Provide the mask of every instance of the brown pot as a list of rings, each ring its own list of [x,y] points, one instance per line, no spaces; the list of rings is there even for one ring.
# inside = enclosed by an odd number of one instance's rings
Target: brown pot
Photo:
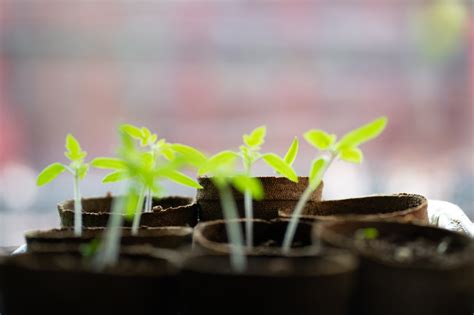
[[[253,220],[253,236],[254,246],[250,248],[245,247],[246,255],[255,256],[267,256],[282,255],[281,248],[284,236],[289,220],[283,220],[279,219],[268,221],[257,219]],[[226,221],[222,220],[216,220],[214,221],[202,222],[197,225],[194,230],[193,240],[195,247],[206,253],[213,254],[230,254],[230,248],[227,237],[226,228]],[[312,223],[300,222],[295,233],[292,250],[288,255],[291,256],[299,256],[312,255],[319,250],[319,246],[313,246],[312,239]],[[246,219],[237,219],[241,226],[242,231],[244,232]]]
[[[81,245],[90,243],[93,239],[101,239],[104,234],[105,228],[96,228],[84,229],[81,237],[75,236],[73,229],[55,229],[44,231],[34,231],[25,234],[28,252],[77,252],[81,250]],[[189,227],[161,227],[157,228],[140,228],[137,235],[132,235],[130,228],[124,228],[122,233],[121,244],[123,246],[150,245],[157,248],[176,249],[189,245],[191,245],[193,229]]]
[[[117,266],[101,272],[92,271],[80,255],[62,254],[28,253],[9,257],[0,263],[0,298],[3,302],[1,313],[8,315],[43,314],[176,314],[177,304],[177,269],[165,258],[142,254],[123,254]]]
[[[295,207],[300,197],[308,185],[308,177],[300,177],[297,184],[283,177],[258,177],[262,184],[265,194],[264,200],[260,201],[253,201],[254,218],[267,220],[277,218],[279,210],[283,210],[288,213],[291,213]],[[198,190],[196,200],[200,207],[200,211],[199,215],[200,221],[206,221],[219,219],[223,219],[218,189],[213,184],[210,178],[206,177],[201,177],[197,179],[203,188]],[[234,191],[234,196],[236,200],[241,219],[245,217],[244,204],[244,196],[240,192]],[[315,192],[311,196],[307,208],[316,202],[321,200],[322,192],[324,184],[322,182]]]
[[[198,212],[198,207],[191,197],[165,197],[158,200],[153,200],[153,212],[144,212],[141,217],[141,226],[155,227],[174,226],[194,226],[197,224]],[[99,198],[88,198],[82,199],[83,213],[82,217],[83,221],[83,227],[105,227],[108,221],[113,199],[111,195]],[[61,222],[61,227],[73,227],[74,223],[74,200],[68,200],[58,204],[58,209]],[[125,226],[131,226],[132,222],[129,220],[123,220]]]
[[[301,219],[309,221],[320,221],[349,220],[353,219],[358,220],[400,220],[423,223],[428,223],[428,216],[427,211],[428,201],[424,196],[413,194],[400,193],[392,195],[376,195],[356,198],[337,200],[330,200],[314,203],[304,209]],[[291,213],[280,211],[280,216],[284,218],[290,217]]]
[[[183,314],[204,315],[230,314],[228,315],[259,314],[287,315],[292,314],[324,314],[341,315],[347,313],[357,262],[356,258],[346,252],[332,253],[318,256],[294,258],[276,257],[248,257],[248,269],[242,273],[232,272],[228,257],[220,255],[208,255],[193,257],[186,260],[182,268],[180,280],[181,300],[185,303]]]
[[[464,235],[442,229],[420,225],[378,221],[371,222],[363,221],[342,221],[338,222],[322,222],[318,225],[317,233],[325,243],[350,250],[362,257],[357,290],[357,304],[354,309],[360,314],[397,314],[412,315],[471,314],[474,310],[474,240]],[[418,240],[427,240],[435,244],[440,243],[444,240],[449,240],[449,256],[445,254],[439,256],[439,262],[433,259],[429,260],[408,262],[395,259],[379,246],[377,250],[354,237],[361,228],[376,228],[379,234],[376,240],[383,242],[388,242],[387,249],[399,251],[399,255],[406,255],[406,245],[402,246],[403,242]],[[428,246],[424,245],[420,249],[427,250]]]

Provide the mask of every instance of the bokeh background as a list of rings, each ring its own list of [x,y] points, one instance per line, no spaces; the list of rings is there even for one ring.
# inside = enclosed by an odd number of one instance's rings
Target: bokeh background
[[[284,154],[293,137],[313,127],[341,133],[381,115],[387,115],[391,121],[383,136],[363,147],[366,158],[362,166],[336,163],[326,176],[325,199],[386,192],[414,192],[458,203],[474,220],[474,170],[473,145],[474,23],[472,1],[440,0],[353,0],[221,1],[138,1],[0,0],[0,245],[17,245],[23,242],[22,235],[26,230],[58,226],[56,202],[72,197],[72,179],[65,175],[50,185],[40,189],[35,187],[35,176],[44,166],[55,161],[65,162],[63,145],[66,133],[71,132],[78,138],[90,157],[113,154],[117,142],[116,125],[125,122],[148,126],[169,141],[194,145],[209,153],[228,148],[238,148],[242,134],[264,123],[269,128],[265,150]],[[117,192],[119,187],[101,185],[101,171],[92,171],[81,187],[85,196],[97,196],[109,191]],[[306,175],[315,152],[303,142],[295,166],[299,174]],[[194,194],[192,190],[168,185],[169,194]],[[260,163],[257,174],[269,174],[270,170]]]

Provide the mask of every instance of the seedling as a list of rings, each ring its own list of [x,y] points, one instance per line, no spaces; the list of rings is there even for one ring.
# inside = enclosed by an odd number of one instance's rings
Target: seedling
[[[363,158],[363,154],[359,147],[363,143],[375,138],[384,130],[387,123],[387,118],[381,117],[371,122],[344,135],[339,142],[336,142],[337,137],[333,134],[329,134],[324,131],[315,129],[309,131],[304,134],[305,141],[323,153],[313,160],[309,177],[309,184],[303,193],[298,202],[293,213],[283,241],[283,251],[287,253],[291,247],[301,213],[310,197],[320,184],[325,174],[332,163],[338,159],[349,162],[358,164],[362,162]]]
[[[89,164],[85,163],[84,160],[88,154],[81,149],[79,142],[69,133],[66,138],[66,150],[65,155],[71,162],[67,165],[59,163],[54,163],[46,167],[37,177],[37,185],[40,186],[46,185],[54,180],[65,171],[67,171],[73,175],[74,180],[73,184],[74,194],[74,233],[76,236],[80,236],[82,232],[82,207],[80,187],[80,181],[84,179],[89,169]]]
[[[250,176],[246,173],[239,172],[236,168],[236,159],[240,156],[236,153],[231,151],[223,151],[209,158],[199,171],[199,176],[208,175],[212,175],[211,179],[214,185],[219,191],[222,210],[226,225],[227,235],[230,243],[231,257],[231,264],[233,269],[238,272],[242,272],[246,269],[247,261],[244,251],[244,243],[242,230],[238,221],[238,213],[236,203],[232,193],[231,186],[243,193],[248,192],[253,199],[260,200],[263,198],[263,189],[259,180]]]
[[[145,212],[151,212],[153,194],[158,195],[161,193],[162,189],[158,182],[164,179],[168,179],[177,183],[197,189],[202,188],[196,181],[177,170],[185,165],[189,164],[193,165],[201,163],[206,159],[204,155],[195,149],[188,146],[176,144],[169,144],[163,139],[157,141],[157,136],[144,127],[140,129],[130,125],[122,125],[120,129],[126,139],[127,144],[132,138],[139,139],[142,147],[147,147],[150,149],[146,151],[137,150],[134,144],[122,145],[120,158],[98,158],[92,161],[92,165],[97,168],[108,169],[113,172],[104,177],[103,182],[106,183],[116,182],[124,180],[133,180],[135,183],[132,193],[138,190],[136,208],[133,212],[132,234],[136,234],[139,227],[144,204],[145,202]]]
[[[252,167],[259,159],[263,159],[274,171],[281,174],[285,177],[294,182],[298,182],[298,178],[291,166],[295,159],[298,151],[298,140],[296,136],[284,158],[282,158],[276,154],[272,153],[260,153],[261,145],[263,145],[265,141],[266,131],[266,126],[260,126],[252,131],[250,135],[244,134],[243,139],[244,144],[240,146],[240,150],[239,155],[242,160],[246,176],[252,176]],[[244,203],[246,222],[246,245],[250,248],[253,244],[253,203],[251,191],[245,189],[244,196]]]

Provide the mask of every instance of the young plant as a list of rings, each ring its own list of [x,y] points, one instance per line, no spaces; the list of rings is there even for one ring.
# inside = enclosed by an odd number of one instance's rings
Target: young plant
[[[214,185],[219,191],[222,210],[226,225],[227,234],[230,244],[231,256],[230,256],[232,268],[239,273],[246,269],[247,262],[244,250],[244,245],[242,229],[238,221],[238,213],[236,203],[232,193],[231,186],[243,193],[248,192],[253,199],[260,200],[263,198],[263,189],[259,180],[250,176],[246,173],[242,173],[237,171],[235,162],[238,157],[237,153],[230,151],[223,151],[209,158],[199,171],[199,176],[208,175],[212,175],[211,179]]]
[[[140,133],[141,147],[147,146],[150,150],[144,151],[137,150],[134,145],[123,146],[121,154],[122,158],[98,158],[91,162],[95,168],[109,169],[113,171],[103,179],[103,183],[110,183],[130,179],[136,182],[134,190],[138,190],[138,197],[132,225],[132,233],[136,234],[139,228],[144,202],[145,204],[144,212],[151,212],[153,194],[159,195],[162,189],[158,182],[164,179],[168,179],[177,183],[197,189],[202,188],[197,182],[179,171],[178,169],[185,165],[195,165],[200,163],[207,158],[197,150],[188,146],[176,144],[169,144],[163,139],[157,141],[157,136],[144,127],[140,129],[130,125],[122,125],[120,129],[122,133],[129,137],[126,139],[139,138],[139,131]]]
[[[69,159],[70,163],[68,165],[59,163],[54,163],[46,167],[37,177],[37,185],[42,186],[51,182],[66,170],[73,175],[74,201],[74,233],[76,236],[80,236],[82,232],[82,205],[80,187],[80,181],[84,179],[89,169],[89,164],[85,163],[84,160],[88,154],[81,149],[79,142],[69,133],[66,138],[66,149],[65,156]]]
[[[384,130],[387,123],[387,118],[381,117],[346,134],[336,143],[337,136],[333,134],[329,134],[321,130],[314,129],[305,133],[304,137],[308,143],[323,153],[313,160],[309,178],[309,185],[303,193],[297,204],[293,213],[283,241],[283,251],[288,252],[291,247],[300,216],[307,202],[311,195],[317,188],[320,184],[326,172],[332,163],[338,159],[349,162],[358,164],[362,162],[363,158],[362,152],[359,148],[360,145],[370,140],[375,138]]]
[[[298,151],[298,140],[295,136],[295,138],[283,159],[275,153],[261,153],[260,150],[265,141],[266,131],[266,126],[260,126],[252,131],[249,135],[245,134],[243,136],[243,145],[241,145],[239,155],[242,160],[245,174],[250,177],[252,176],[252,167],[258,160],[263,159],[275,172],[279,173],[293,182],[298,182],[298,177],[291,166],[295,159]],[[253,246],[253,207],[252,194],[250,190],[246,190],[244,193],[244,203],[246,222],[246,245],[249,247]]]

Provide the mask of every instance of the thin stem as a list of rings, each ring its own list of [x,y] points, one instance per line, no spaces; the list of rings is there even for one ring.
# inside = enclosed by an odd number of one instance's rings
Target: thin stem
[[[80,182],[80,178],[76,171],[74,174],[74,235],[77,236],[81,236],[82,232],[82,208],[81,195],[79,183]]]
[[[240,223],[237,221],[238,217],[237,207],[231,191],[229,187],[226,185],[220,188],[220,196],[221,204],[223,211],[224,218],[227,226],[227,236],[230,244],[231,254],[230,256],[232,268],[238,272],[242,272],[246,269],[247,263],[247,259],[243,250],[244,246],[242,231],[240,227]]]
[[[144,199],[146,189],[147,188],[143,187],[140,193],[135,211],[132,226],[132,235],[136,235],[138,234],[138,230],[140,226],[141,217],[143,209]]]
[[[303,193],[298,202],[293,212],[288,226],[285,234],[284,239],[282,246],[282,251],[287,254],[290,251],[299,221],[299,218],[308,201],[312,194],[319,186],[325,174],[330,166],[337,157],[339,155],[335,152],[331,152],[330,158],[328,162],[324,167],[324,169],[320,172],[313,185],[309,184]]]
[[[145,209],[144,211],[146,212],[150,212],[152,211],[153,199],[151,188],[147,190],[146,200]]]
[[[245,223],[246,231],[246,246],[250,248],[253,246],[253,206],[252,195],[250,191],[246,189],[244,196],[245,213],[246,219],[246,225]]]
[[[114,199],[112,207],[112,212],[107,224],[107,228],[104,233],[106,233],[99,247],[98,253],[94,258],[93,263],[93,267],[98,270],[102,270],[108,266],[111,266],[117,263],[119,257],[120,243],[121,236],[122,230],[123,219],[122,210],[125,204],[125,197],[119,197]]]

